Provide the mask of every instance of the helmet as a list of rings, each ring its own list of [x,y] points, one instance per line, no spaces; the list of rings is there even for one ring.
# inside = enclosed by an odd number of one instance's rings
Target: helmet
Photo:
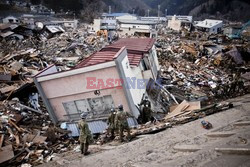
[[[114,113],[115,111],[115,109],[113,108],[111,108],[111,113]]]
[[[118,104],[118,109],[121,110],[123,110],[123,105],[121,103],[119,106]]]
[[[85,119],[87,117],[88,113],[84,112],[79,116],[83,119]]]
[[[148,96],[145,96],[145,99],[148,100]]]

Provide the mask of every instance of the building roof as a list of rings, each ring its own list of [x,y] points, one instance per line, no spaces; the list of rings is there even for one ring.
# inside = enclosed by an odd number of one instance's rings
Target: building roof
[[[4,38],[5,38],[15,33],[11,31],[7,31],[9,32],[1,33],[0,32],[0,36]]]
[[[121,48],[125,46],[128,51],[128,52],[132,50],[133,51],[138,51],[146,53],[147,52],[151,49],[155,42],[155,40],[151,38],[123,38],[112,44],[107,46],[106,48]]]
[[[142,20],[119,20],[120,23],[127,24],[133,24],[148,25],[154,25],[158,23],[154,21]]]
[[[178,20],[188,22],[192,22],[193,18],[193,16],[178,15],[172,15],[174,16],[169,15],[165,17],[169,20],[172,20],[173,16],[174,17]]]
[[[211,28],[219,24],[223,23],[223,21],[221,20],[214,20],[210,19],[206,19],[203,21],[197,22],[199,23],[194,26],[206,28]]]
[[[18,27],[18,25],[14,24],[3,23],[2,25],[0,22],[0,30],[4,30],[10,28],[12,30]]]
[[[60,26],[54,26],[50,25],[45,27],[52,33],[65,32],[65,30]]]
[[[80,68],[89,66],[98,64],[107,62],[112,61],[113,61],[114,57],[117,52],[111,51],[106,51],[102,50],[100,51],[95,53],[90,56],[81,62],[76,66],[76,68]]]
[[[133,38],[127,38],[125,39],[121,39],[114,43],[108,46],[107,46],[100,51],[93,54],[86,59],[79,63],[76,67],[76,68],[80,68],[89,66],[103,63],[111,61],[113,61],[116,54],[121,48],[125,46],[127,50],[129,62],[131,66],[138,66],[140,62],[140,61],[143,57],[143,54],[149,52],[149,51],[152,47],[155,41],[154,39],[148,38],[141,39]]]
[[[118,17],[127,15],[131,15],[132,14],[126,13],[113,13],[109,14],[107,13],[103,13],[102,16],[105,17]]]
[[[8,16],[2,19],[10,19],[8,18],[18,19],[16,17],[12,16]]]

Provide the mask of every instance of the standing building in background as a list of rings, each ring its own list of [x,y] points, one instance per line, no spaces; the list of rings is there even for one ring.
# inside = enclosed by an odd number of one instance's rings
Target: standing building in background
[[[192,24],[192,16],[179,16],[173,15],[175,16],[167,16],[168,24],[168,28],[169,28],[176,31],[180,31],[184,28],[189,31],[191,30]]]
[[[17,17],[12,16],[8,16],[8,17],[3,18],[2,22],[3,20],[3,23],[18,24],[20,23],[19,19],[15,18]]]
[[[196,30],[209,33],[210,34],[214,34],[221,33],[222,31],[223,21],[221,20],[214,20],[210,19],[206,19],[203,21],[199,21],[196,25],[195,23]]]
[[[133,20],[120,20],[119,23],[119,29],[118,34],[120,35],[124,35],[135,36],[133,35],[139,36],[143,36],[153,38],[153,37],[157,37],[157,30],[156,28],[157,22],[151,21]]]

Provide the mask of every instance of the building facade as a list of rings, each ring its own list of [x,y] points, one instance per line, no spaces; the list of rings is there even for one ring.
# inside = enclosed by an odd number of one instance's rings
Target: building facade
[[[154,45],[155,39],[121,39],[115,43],[104,48],[100,51],[90,56],[75,67],[75,69],[63,72],[57,72],[56,67],[52,66],[38,74],[34,79],[35,84],[39,91],[48,110],[53,122],[75,121],[79,120],[81,112],[89,112],[89,121],[105,120],[108,116],[111,108],[117,107],[119,104],[123,104],[125,110],[138,118],[139,112],[135,105],[136,104],[140,103],[142,97],[146,90],[147,81],[151,78],[156,80],[159,68],[159,65]]]
[[[221,20],[214,20],[210,19],[206,19],[203,21],[198,22],[195,26],[198,31],[206,32],[210,34],[216,34],[222,32],[223,21]]]

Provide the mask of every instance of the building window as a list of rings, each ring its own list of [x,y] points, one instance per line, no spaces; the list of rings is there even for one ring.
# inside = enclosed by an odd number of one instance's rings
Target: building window
[[[64,108],[67,114],[68,115],[64,115],[70,119],[68,120],[79,120],[80,116],[80,114],[84,112],[88,112],[90,117],[93,119],[103,118],[107,118],[110,112],[110,108],[114,108],[114,104],[113,99],[111,95],[106,95],[108,96],[104,96],[95,98],[81,99],[73,101],[63,103]]]

